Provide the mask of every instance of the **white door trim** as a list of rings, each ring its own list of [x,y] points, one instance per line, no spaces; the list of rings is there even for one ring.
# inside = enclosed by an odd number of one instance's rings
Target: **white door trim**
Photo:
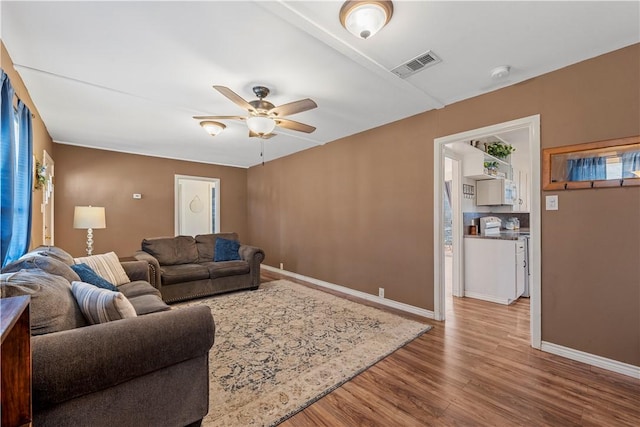
[[[474,139],[480,139],[488,136],[518,129],[527,128],[529,132],[531,175],[531,189],[530,224],[533,245],[530,262],[531,267],[530,300],[530,320],[531,342],[532,347],[539,349],[541,344],[541,228],[540,211],[541,207],[540,198],[540,115],[535,115],[443,137],[434,140],[434,261],[434,316],[436,320],[445,320],[445,297],[443,277],[444,261],[442,253],[443,231],[442,223],[443,219],[443,196],[442,183],[444,179],[443,170],[444,148],[446,144]]]
[[[462,177],[461,162],[462,160],[458,154],[445,148],[446,156],[454,160],[452,172],[452,189],[451,187],[452,199],[451,209],[452,211],[452,238],[453,242],[452,273],[452,295],[456,297],[460,297],[464,296],[464,290],[462,289],[463,257],[462,245],[463,241],[463,222],[461,205],[462,183]]]

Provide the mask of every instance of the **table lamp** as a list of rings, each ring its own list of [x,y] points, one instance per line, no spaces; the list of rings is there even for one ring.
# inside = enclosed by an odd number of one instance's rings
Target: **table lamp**
[[[77,229],[87,229],[87,249],[86,247],[87,256],[91,256],[93,249],[93,229],[102,229],[106,228],[105,211],[105,207],[80,206],[76,206],[74,210],[74,220],[73,227]]]

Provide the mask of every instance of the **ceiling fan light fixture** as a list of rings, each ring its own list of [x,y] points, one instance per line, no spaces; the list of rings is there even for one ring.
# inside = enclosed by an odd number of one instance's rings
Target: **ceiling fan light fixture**
[[[202,121],[201,123],[200,121],[200,126],[204,128],[211,136],[216,136],[226,128],[226,125],[223,124],[219,122],[213,121]]]
[[[266,135],[271,133],[275,129],[276,123],[273,119],[267,116],[261,115],[256,115],[250,117],[246,119],[247,127],[253,132],[259,135]]]
[[[351,33],[357,37],[367,39],[375,34],[387,24],[391,18],[393,13],[393,3],[389,0],[349,0],[344,3],[339,14],[341,24]]]

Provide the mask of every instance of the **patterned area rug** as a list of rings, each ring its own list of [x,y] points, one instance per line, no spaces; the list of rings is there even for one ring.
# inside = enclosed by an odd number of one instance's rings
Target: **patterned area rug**
[[[276,425],[317,400],[397,349],[429,330],[430,326],[284,280],[261,284],[259,290],[234,293],[176,305],[176,307],[203,304],[210,307],[216,323],[216,339],[210,354],[210,403],[209,412],[202,425],[206,427],[249,426],[269,426]]]

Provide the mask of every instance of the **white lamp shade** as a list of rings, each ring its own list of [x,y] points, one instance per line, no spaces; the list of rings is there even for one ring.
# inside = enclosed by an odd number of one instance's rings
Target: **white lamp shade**
[[[246,120],[248,128],[253,132],[259,135],[266,135],[271,133],[275,128],[276,124],[274,120],[268,117],[264,116],[252,116]]]
[[[227,127],[223,124],[218,122],[212,121],[202,121],[204,122],[200,122],[200,125],[212,136],[216,136],[221,132]]]
[[[74,220],[73,227],[77,229],[102,229],[106,228],[105,209],[104,207],[80,206],[76,206],[74,210]]]
[[[364,39],[371,37],[384,27],[388,19],[384,9],[379,4],[369,4],[365,3],[356,7],[350,11],[345,20],[345,28],[351,33],[357,37]]]

